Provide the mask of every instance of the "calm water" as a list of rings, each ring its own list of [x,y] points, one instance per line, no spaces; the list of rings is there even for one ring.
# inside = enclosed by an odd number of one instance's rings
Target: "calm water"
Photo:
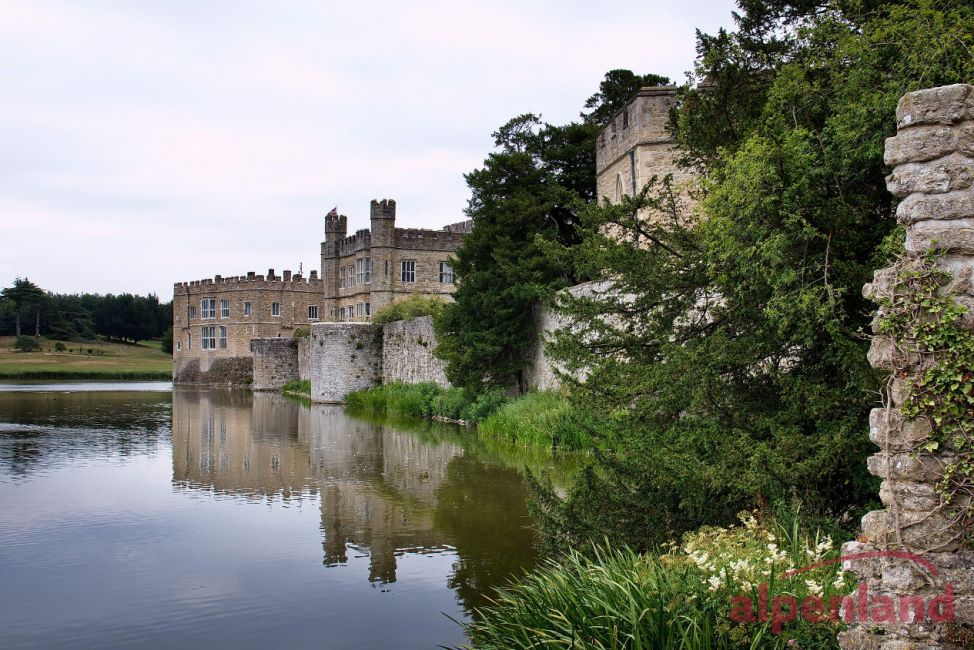
[[[448,617],[462,620],[495,587],[535,565],[525,486],[510,451],[487,450],[468,432],[430,426],[412,430],[350,418],[340,407],[308,406],[275,395],[216,389],[172,389],[166,384],[125,387],[61,384],[0,391],[0,647],[279,648],[424,648],[463,642],[462,629]]]

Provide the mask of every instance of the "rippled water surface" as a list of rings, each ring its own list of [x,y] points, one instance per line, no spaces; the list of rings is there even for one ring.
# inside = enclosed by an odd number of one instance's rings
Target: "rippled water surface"
[[[166,384],[123,386],[60,384],[0,391],[0,648],[123,647],[156,648],[426,648],[463,642],[462,630],[450,617],[463,621],[491,590],[535,564],[525,486],[518,470],[521,458],[484,447],[471,433],[432,425],[406,428],[352,418],[339,407],[304,405],[277,395],[218,389],[172,389]]]

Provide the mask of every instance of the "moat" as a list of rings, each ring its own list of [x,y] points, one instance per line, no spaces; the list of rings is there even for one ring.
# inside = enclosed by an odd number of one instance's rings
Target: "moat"
[[[170,388],[168,384],[0,385],[0,647],[427,648],[464,642],[462,628],[452,619],[464,620],[493,590],[537,563],[522,466],[551,463],[486,445],[469,431],[438,425],[376,423],[357,418],[334,406],[309,406],[278,395],[224,389]]]

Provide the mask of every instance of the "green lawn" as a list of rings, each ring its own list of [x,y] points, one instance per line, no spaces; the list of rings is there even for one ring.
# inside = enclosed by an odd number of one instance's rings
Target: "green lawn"
[[[171,355],[162,352],[160,341],[144,341],[137,344],[126,344],[111,342],[62,342],[67,349],[62,352],[55,351],[56,341],[41,338],[42,350],[38,352],[20,353],[13,349],[15,337],[0,337],[0,378],[92,378],[119,379],[126,378],[161,379],[171,377],[172,367]]]

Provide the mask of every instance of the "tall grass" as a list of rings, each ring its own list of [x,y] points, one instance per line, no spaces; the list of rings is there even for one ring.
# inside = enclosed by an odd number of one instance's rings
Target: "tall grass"
[[[475,424],[491,413],[505,401],[499,390],[478,395],[471,395],[462,389],[454,388],[443,388],[434,383],[404,384],[392,383],[353,393],[346,398],[346,403],[349,409],[361,413],[384,416],[389,415],[417,418],[430,418],[436,416]]]
[[[583,424],[581,418],[569,400],[562,394],[551,392],[531,392],[508,401],[478,424],[478,431],[484,435],[506,439],[517,444],[572,449],[584,449],[591,446],[592,441]]]
[[[311,391],[311,384],[310,380],[293,379],[284,384],[281,389],[283,393],[310,397]]]
[[[565,395],[549,392],[535,392],[508,399],[498,390],[475,395],[458,388],[443,388],[433,383],[399,384],[393,383],[350,394],[346,399],[347,406],[354,412],[382,416],[397,416],[419,418],[440,417],[474,424],[482,436],[521,445],[545,448],[586,449],[591,446],[591,440],[580,418]]]

